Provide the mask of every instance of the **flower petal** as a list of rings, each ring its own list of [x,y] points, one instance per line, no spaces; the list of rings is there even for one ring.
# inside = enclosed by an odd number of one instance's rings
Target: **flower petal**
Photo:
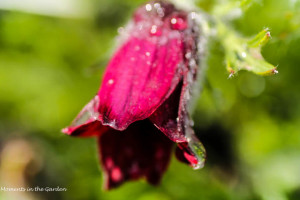
[[[191,99],[191,94],[196,83],[198,74],[197,74],[200,57],[198,47],[199,30],[195,24],[193,25],[190,24],[190,28],[185,31],[185,45],[184,52],[185,56],[184,60],[183,77],[182,81],[170,96],[149,118],[159,129],[173,141],[178,143],[179,150],[177,152],[181,151],[181,156],[176,156],[182,160],[188,161],[195,169],[203,167],[204,165],[206,154],[203,146],[196,136],[192,128],[193,122],[190,117],[188,105],[189,106]],[[193,21],[189,21],[190,23],[194,23]]]
[[[111,130],[103,134],[99,138],[99,147],[100,157],[105,174],[105,189],[111,189],[120,185],[125,181],[139,179],[137,178],[145,177],[148,182],[155,185],[159,183],[163,174],[167,168],[170,159],[170,155],[172,148],[172,142],[167,138],[147,120],[139,121],[132,124],[124,131]]]
[[[89,123],[98,120],[105,126],[109,126],[118,130],[124,130],[132,123],[136,121],[145,119],[151,115],[171,94],[181,79],[184,62],[184,49],[185,47],[183,30],[174,27],[172,20],[178,12],[172,4],[154,1],[149,3],[151,4],[151,11],[144,6],[140,7],[136,13],[133,21],[121,35],[125,35],[125,41],[113,57],[109,63],[102,81],[102,85],[97,95],[91,102],[92,106],[88,104],[79,115],[74,122],[69,128],[63,130],[68,134],[84,125],[84,130],[88,129]],[[89,117],[83,119],[83,114]]]
[[[206,155],[204,147],[195,135],[193,130],[192,125],[187,106],[189,99],[184,98],[186,93],[189,92],[187,84],[183,85],[182,81],[177,87],[172,94],[149,118],[157,128],[163,132],[167,137],[173,141],[178,143],[178,147],[176,149],[176,157],[181,161],[185,163],[189,163],[193,168],[197,169],[203,167],[204,165]]]
[[[98,94],[100,99],[99,114],[99,118],[104,125],[108,125],[118,130],[125,130],[132,122],[145,119],[153,113],[169,96],[174,90],[180,79],[183,56],[182,52],[183,44],[180,35],[176,31],[173,38],[163,42],[161,38],[156,36],[144,38],[133,37],[119,49],[108,65],[102,84],[101,88]]]
[[[106,126],[103,126],[101,122],[97,119],[98,117],[97,109],[99,105],[99,99],[97,94],[96,97],[91,100],[82,110],[75,119],[69,127],[63,129],[62,132],[69,135],[73,136],[88,137],[93,136],[97,136],[106,131],[110,128]]]
[[[182,116],[179,116],[179,106],[182,88],[182,80],[177,86],[173,93],[170,96],[149,118],[156,127],[160,130],[173,141],[176,142],[185,142],[187,141],[185,136],[184,129],[178,127],[182,124],[178,123]]]

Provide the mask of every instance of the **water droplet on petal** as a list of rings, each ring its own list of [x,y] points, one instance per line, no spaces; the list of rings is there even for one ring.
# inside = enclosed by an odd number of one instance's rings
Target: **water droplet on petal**
[[[160,3],[155,3],[154,5],[154,9],[155,8],[158,15],[158,16],[163,17],[165,13],[164,14],[164,9],[162,7]]]
[[[146,10],[146,11],[150,12],[152,9],[152,5],[150,4],[146,4],[145,8]]]
[[[161,35],[161,31],[158,27],[157,25],[152,25],[151,30],[150,28],[150,33],[151,35],[160,36]]]
[[[171,20],[171,24],[176,24],[177,23],[177,19],[176,18],[172,18]]]
[[[196,19],[197,14],[195,12],[191,12],[190,15],[191,15],[191,19]]]
[[[185,55],[186,60],[187,59],[191,59],[192,56],[191,52],[187,52]]]
[[[194,134],[193,135],[187,136],[188,145],[189,149],[193,152],[194,155],[197,160],[197,162],[192,163],[193,170],[194,169],[198,169],[203,168],[205,163],[206,153],[205,149],[202,143],[198,140]]]
[[[195,59],[190,59],[189,64],[191,67],[196,66],[196,62]]]
[[[156,9],[160,8],[162,6],[158,3],[155,3],[154,6]]]
[[[114,82],[113,78],[112,80],[111,78],[108,82],[109,85],[112,85]]]
[[[192,120],[190,120],[190,126],[194,127],[192,126],[194,126],[194,121]]]
[[[171,21],[171,28],[175,30],[183,30],[187,28],[187,21],[181,17],[172,17],[170,23]]]

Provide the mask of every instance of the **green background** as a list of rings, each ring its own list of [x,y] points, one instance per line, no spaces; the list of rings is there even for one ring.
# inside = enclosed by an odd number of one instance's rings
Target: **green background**
[[[263,77],[247,72],[241,72],[229,80],[224,63],[224,52],[217,38],[211,41],[209,47],[206,76],[203,82],[203,90],[194,113],[195,129],[207,150],[208,156],[205,168],[195,171],[173,158],[160,186],[156,187],[150,186],[143,180],[127,183],[117,189],[107,192],[102,191],[102,173],[99,166],[96,143],[94,139],[82,139],[69,137],[62,134],[60,130],[69,124],[79,111],[97,93],[105,67],[114,49],[118,27],[125,25],[136,7],[146,1],[112,0],[114,1],[92,0],[86,2],[85,17],[68,17],[48,16],[25,11],[7,10],[0,10],[0,187],[56,187],[67,188],[67,192],[0,192],[1,199],[70,199],[74,200],[93,199],[129,199],[148,200],[152,199],[169,200],[177,199],[224,200],[230,199],[255,200],[300,200],[300,55],[300,2],[296,0],[262,0],[253,1],[250,7],[244,11],[242,16],[231,21],[231,26],[242,35],[253,36],[265,27],[270,27],[272,39],[263,49],[263,54],[267,61],[278,67],[279,74],[273,76]],[[233,1],[201,0],[196,4],[208,13],[212,13],[215,6],[221,6]]]

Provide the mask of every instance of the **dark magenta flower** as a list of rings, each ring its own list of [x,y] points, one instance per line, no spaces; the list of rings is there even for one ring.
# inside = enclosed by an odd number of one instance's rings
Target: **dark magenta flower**
[[[195,168],[204,166],[205,152],[203,147],[194,134],[188,111],[188,105],[192,88],[197,77],[197,71],[199,60],[198,44],[200,35],[194,13],[190,13],[177,9],[170,3],[155,1],[140,7],[135,13],[132,21],[122,33],[123,42],[108,64],[99,92],[83,109],[71,125],[62,131],[68,135],[85,137],[90,136],[98,137],[100,158],[105,175],[107,189],[115,187],[127,180],[137,179],[144,176],[150,184],[158,184],[169,163],[173,142],[177,143],[176,155],[179,160],[189,163]]]

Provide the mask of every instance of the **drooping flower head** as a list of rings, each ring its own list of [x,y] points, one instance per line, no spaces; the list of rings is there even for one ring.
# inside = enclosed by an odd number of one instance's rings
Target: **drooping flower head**
[[[128,26],[121,33],[122,43],[108,64],[103,79],[101,87],[96,95],[83,109],[71,125],[62,131],[68,135],[85,137],[90,136],[98,137],[100,158],[106,178],[106,188],[110,189],[119,185],[125,181],[145,177],[149,183],[158,184],[168,165],[173,142],[177,143],[176,155],[179,160],[189,163],[195,168],[199,168],[204,165],[205,155],[205,150],[196,137],[192,128],[192,121],[189,116],[188,107],[193,85],[196,81],[199,62],[199,50],[198,46],[200,34],[199,27],[196,22],[197,14],[193,12],[188,12],[175,8],[172,4],[161,1],[153,1],[138,8]]]

